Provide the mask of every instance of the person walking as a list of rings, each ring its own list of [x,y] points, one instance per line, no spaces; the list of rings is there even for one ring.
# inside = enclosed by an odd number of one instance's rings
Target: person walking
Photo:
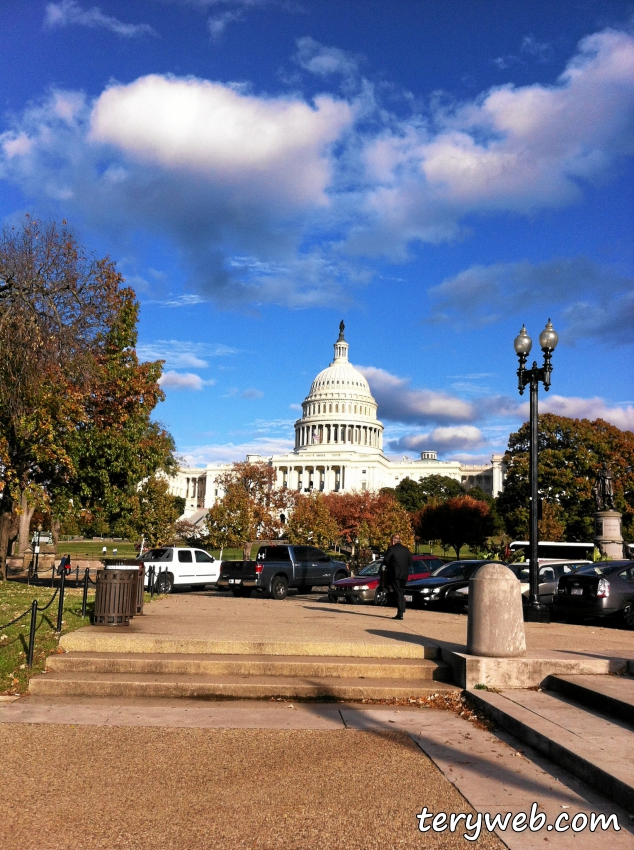
[[[397,614],[392,618],[402,620],[406,608],[404,596],[404,592],[412,562],[412,556],[410,550],[401,543],[400,534],[394,534],[391,539],[391,545],[384,556],[385,578],[386,583],[391,584],[397,596]]]

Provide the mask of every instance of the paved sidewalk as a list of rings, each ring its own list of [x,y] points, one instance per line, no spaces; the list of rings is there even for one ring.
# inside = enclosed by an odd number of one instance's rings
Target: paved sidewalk
[[[557,850],[633,850],[634,838],[629,815],[566,773],[502,733],[493,735],[449,712],[429,709],[277,702],[205,702],[185,700],[50,699],[29,697],[0,705],[0,744],[8,806],[0,828],[2,850],[101,848],[220,848],[346,848],[475,847],[523,850],[548,847]],[[466,841],[462,831],[420,834],[416,817],[425,805],[430,812],[484,813],[529,812],[534,801],[553,824],[557,815],[597,812],[617,815],[622,831],[562,833],[547,830],[500,833],[502,841],[483,830],[477,842]],[[55,794],[43,778],[53,773],[64,794]]]
[[[329,603],[323,594],[291,595],[283,602],[260,598],[234,598],[231,594],[208,591],[194,594],[175,593],[146,607],[144,615],[135,617],[128,627],[102,627],[88,626],[62,639],[76,642],[93,634],[125,636],[135,643],[137,639],[161,636],[178,639],[183,642],[201,640],[244,643],[252,641],[311,644],[362,644],[380,646],[387,650],[399,643],[414,649],[423,644],[435,644],[463,651],[466,645],[467,619],[466,615],[408,609],[403,621],[393,621],[394,609],[362,605],[355,606]],[[584,625],[525,623],[528,652],[543,655],[555,652],[565,656],[610,657],[634,659],[634,631],[598,625]]]

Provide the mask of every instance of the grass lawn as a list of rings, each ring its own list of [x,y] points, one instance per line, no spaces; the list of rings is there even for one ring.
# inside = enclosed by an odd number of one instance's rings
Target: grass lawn
[[[30,626],[30,613],[14,625],[7,628],[0,628],[0,695],[25,693],[28,688],[28,677],[43,671],[47,655],[57,652],[59,636],[56,632],[59,594],[48,610],[38,613],[33,665],[30,672],[26,665]],[[15,581],[2,581],[0,585],[0,627],[29,608],[34,598],[42,608],[50,600],[54,592],[50,587],[37,586]],[[69,632],[89,624],[94,605],[95,588],[90,584],[88,596],[87,617],[82,620],[81,613],[83,589],[66,586],[62,626],[62,634]],[[145,593],[145,603],[150,602],[150,595]]]
[[[58,558],[67,553],[77,558],[86,557],[90,557],[101,558],[103,547],[106,546],[107,550],[107,557],[113,557],[113,548],[117,548],[117,556],[132,558],[137,554],[134,547],[134,544],[128,541],[118,541],[114,542],[110,540],[97,541],[87,540],[77,540],[69,542],[61,541],[58,544]]]

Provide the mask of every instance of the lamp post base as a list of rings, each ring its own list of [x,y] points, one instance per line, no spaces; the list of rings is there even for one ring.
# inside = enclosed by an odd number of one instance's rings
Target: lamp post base
[[[551,609],[543,605],[537,606],[524,605],[524,621],[528,622],[551,623]]]

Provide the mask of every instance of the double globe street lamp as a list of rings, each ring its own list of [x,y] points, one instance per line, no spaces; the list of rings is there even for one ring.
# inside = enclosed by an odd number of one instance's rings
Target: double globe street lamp
[[[539,516],[538,485],[538,385],[541,380],[545,390],[549,390],[552,370],[551,356],[558,342],[558,336],[549,319],[539,338],[539,342],[544,354],[544,362],[540,368],[534,360],[532,368],[526,369],[526,363],[533,344],[524,325],[513,343],[519,360],[519,367],[517,372],[519,394],[523,395],[525,386],[530,385],[530,532],[529,536],[530,550],[530,582],[529,597],[525,613],[525,620],[535,622],[550,622],[550,610],[539,601],[538,522]]]

